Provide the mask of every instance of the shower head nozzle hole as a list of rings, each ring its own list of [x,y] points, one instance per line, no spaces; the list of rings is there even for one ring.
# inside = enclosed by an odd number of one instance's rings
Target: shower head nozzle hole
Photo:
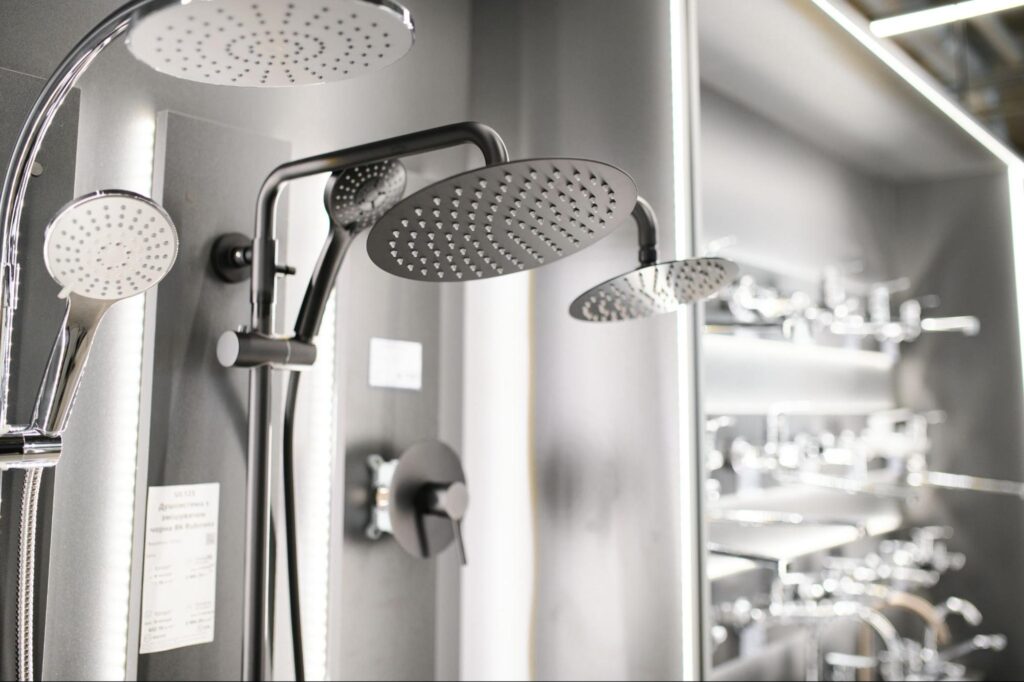
[[[188,80],[224,86],[281,87],[336,81],[374,71],[399,60],[413,46],[414,30],[409,12],[393,0],[333,0],[284,4],[277,0],[219,0],[215,2],[195,2],[170,5],[144,16],[133,26],[127,44],[136,57],[159,72]],[[361,38],[357,55],[352,53],[354,38]]]
[[[709,298],[733,282],[738,277],[738,268],[734,263],[720,258],[696,258],[687,260],[673,261],[642,267],[598,285],[577,298],[570,307],[570,313],[574,318],[585,321],[604,322],[646,318],[659,314],[673,312],[685,305]]]
[[[44,255],[51,275],[65,290],[80,296],[102,300],[117,300],[141,293],[154,286],[168,273],[176,258],[178,245],[176,230],[164,210],[147,198],[126,192],[106,191],[85,196],[70,203],[51,222],[46,231]]]

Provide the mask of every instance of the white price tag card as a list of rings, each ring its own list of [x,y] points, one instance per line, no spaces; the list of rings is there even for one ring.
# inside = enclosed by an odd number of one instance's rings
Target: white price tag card
[[[422,389],[422,343],[379,338],[372,338],[370,343],[369,382],[371,387],[401,389],[418,391]]]
[[[189,646],[213,642],[216,605],[216,570],[218,541],[219,483],[160,487],[150,487],[147,507],[140,647],[140,654],[156,653]]]

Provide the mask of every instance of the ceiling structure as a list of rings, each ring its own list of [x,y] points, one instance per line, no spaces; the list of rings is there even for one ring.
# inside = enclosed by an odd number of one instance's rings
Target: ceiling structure
[[[968,111],[985,124],[997,135],[1020,151],[1024,151],[1024,7],[896,36],[892,39],[946,87]],[[850,0],[870,21],[939,6],[953,4],[953,0]]]

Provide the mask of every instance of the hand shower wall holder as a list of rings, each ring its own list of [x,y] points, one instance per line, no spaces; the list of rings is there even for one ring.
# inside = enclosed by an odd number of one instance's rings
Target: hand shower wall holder
[[[214,273],[223,281],[229,283],[239,283],[251,279],[253,250],[252,239],[241,233],[227,233],[220,236],[212,245],[210,262]],[[275,269],[278,275],[287,276],[295,275],[297,271],[294,267],[285,265],[277,265]]]
[[[454,543],[462,564],[466,565],[466,554],[462,536],[462,524],[470,501],[465,476],[460,460],[453,450],[438,442],[423,442],[411,447],[398,459],[386,461],[379,455],[372,455],[366,460],[372,476],[372,509],[365,535],[373,541],[390,534],[407,553],[420,559],[428,559],[438,555]]]

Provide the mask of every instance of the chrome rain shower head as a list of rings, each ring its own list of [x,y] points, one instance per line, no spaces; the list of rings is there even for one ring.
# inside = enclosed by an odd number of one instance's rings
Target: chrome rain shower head
[[[61,295],[67,302],[65,321],[55,343],[37,399],[33,428],[46,435],[59,435],[64,431],[96,332],[106,312],[117,302],[145,292],[162,281],[173,266],[178,253],[178,236],[172,221],[162,208],[147,198],[123,191],[102,191],[77,199],[63,209],[48,226],[45,241],[45,261],[50,274],[63,289]]]
[[[349,228],[357,232],[370,228],[403,198],[406,187],[407,173],[403,164],[396,160],[354,166],[332,175],[325,191],[325,204],[334,226]]]
[[[578,159],[536,159],[497,164],[451,177],[412,194],[379,220],[369,235],[368,252],[374,263],[387,272],[408,279],[436,282],[470,281],[519,272],[545,265],[580,251],[615,230],[627,216],[637,198],[636,186],[628,174],[613,166],[600,162]]]
[[[571,304],[569,312],[575,318],[583,321],[606,322],[645,318],[664,313],[674,312],[685,305],[704,300],[716,294],[735,280],[739,272],[738,267],[730,261],[720,258],[695,258],[657,263],[657,226],[655,214],[647,202],[640,197],[633,212],[640,238],[640,267],[632,271],[609,280],[585,292]]]
[[[131,30],[127,44],[134,56],[159,72],[187,80],[222,86],[283,87],[331,82],[357,77],[383,68],[401,59],[413,47],[414,27],[409,11],[390,0],[182,0],[139,18]]]

